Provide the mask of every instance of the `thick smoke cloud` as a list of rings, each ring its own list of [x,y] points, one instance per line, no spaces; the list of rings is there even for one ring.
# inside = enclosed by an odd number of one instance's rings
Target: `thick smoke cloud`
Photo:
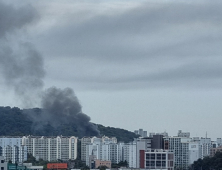
[[[47,89],[44,94],[42,99],[42,103],[45,120],[49,122],[55,127],[62,122],[67,124],[70,123],[74,123],[77,127],[77,131],[82,135],[88,135],[93,134],[97,135],[99,133],[97,129],[93,124],[88,121],[90,121],[90,117],[83,113],[82,112],[81,106],[79,102],[72,89],[71,88],[67,88],[63,90],[55,87],[50,87],[52,88]]]
[[[0,65],[1,73],[4,78],[6,84],[13,89],[16,95],[22,103],[24,107],[31,107],[36,106],[40,101],[43,111],[37,115],[32,115],[35,113],[25,112],[33,120],[35,128],[40,128],[46,123],[51,125],[54,127],[58,127],[62,124],[73,123],[77,128],[78,133],[83,136],[92,134],[96,135],[99,133],[97,129],[90,121],[90,117],[83,113],[79,102],[72,89],[68,88],[63,90],[53,87],[43,91],[43,85],[44,87],[43,79],[45,75],[43,56],[28,42],[19,42],[19,38],[16,33],[26,26],[31,25],[38,17],[38,13],[33,7],[29,6],[22,7],[18,9],[8,5],[6,5],[0,1],[0,51]],[[9,39],[13,39],[13,42]]]
[[[37,11],[33,7],[29,5],[21,7],[17,9],[15,7],[8,5],[4,4],[1,0],[0,3],[0,38],[4,37],[8,34],[10,34],[32,22],[34,22],[37,18],[38,20],[38,15]]]
[[[25,107],[31,107],[35,105],[38,101],[39,96],[42,89],[43,85],[42,77],[43,78],[45,74],[45,72],[43,68],[43,60],[41,56],[30,44],[26,43],[27,44],[21,44],[19,45],[20,51],[16,51],[16,55],[15,53],[12,49],[8,47],[4,47],[0,49],[0,66],[2,70],[2,74],[5,80],[6,84],[14,89],[15,93],[19,98]]]
[[[9,5],[7,5],[0,1],[0,64],[1,72],[6,84],[10,87],[14,89],[15,94],[19,97],[20,102],[26,107],[31,107],[38,102],[38,96],[43,86],[43,82],[42,80],[45,74],[43,66],[43,60],[41,56],[29,42],[22,42],[17,39],[16,32],[35,21],[39,18],[36,10],[31,6],[24,6],[18,9]]]

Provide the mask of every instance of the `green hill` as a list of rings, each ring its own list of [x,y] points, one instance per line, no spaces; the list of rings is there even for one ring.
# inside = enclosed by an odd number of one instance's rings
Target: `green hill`
[[[0,136],[21,136],[25,135],[48,136],[55,136],[59,135],[68,136],[76,136],[80,138],[82,137],[82,135],[80,131],[78,131],[77,125],[74,123],[60,124],[56,127],[46,122],[33,122],[33,119],[29,116],[27,116],[27,111],[32,117],[32,115],[37,118],[39,114],[40,114],[42,110],[38,108],[29,109],[25,109],[23,110],[16,107],[13,108],[9,107],[0,107]],[[117,137],[117,140],[119,141],[128,142],[139,136],[136,135],[132,132],[122,129],[111,127],[106,127],[102,125],[93,124],[97,127],[100,132],[99,136]],[[88,136],[93,136],[96,134],[89,134],[91,133],[89,130]]]

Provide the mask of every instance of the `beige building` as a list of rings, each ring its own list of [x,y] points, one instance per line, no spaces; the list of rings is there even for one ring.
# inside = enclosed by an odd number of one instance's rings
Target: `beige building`
[[[217,152],[222,152],[222,145],[216,148],[211,148],[210,151],[210,156],[213,157],[216,153]]]
[[[100,166],[105,166],[109,168],[110,170],[111,168],[111,161],[104,161],[96,159],[95,161],[94,159],[95,164],[95,168],[102,167]]]

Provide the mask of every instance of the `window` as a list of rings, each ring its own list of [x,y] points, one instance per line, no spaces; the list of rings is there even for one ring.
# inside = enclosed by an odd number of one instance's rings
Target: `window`
[[[166,165],[166,161],[162,161],[162,167],[165,167]]]
[[[4,170],[4,167],[1,167],[1,170]]]
[[[162,154],[162,159],[166,159],[166,154]]]
[[[146,154],[146,159],[150,159],[150,154]]]
[[[1,163],[4,163],[4,160],[1,160]]]
[[[151,166],[155,166],[155,161],[151,161]]]
[[[161,161],[156,161],[156,166],[159,166],[157,167],[161,166]]]
[[[151,159],[155,159],[155,154],[151,154]]]
[[[161,159],[161,154],[157,154],[157,159]]]

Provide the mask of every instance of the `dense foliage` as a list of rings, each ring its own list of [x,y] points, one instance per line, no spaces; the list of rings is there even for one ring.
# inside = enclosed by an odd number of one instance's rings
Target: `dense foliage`
[[[221,152],[217,152],[214,157],[206,157],[202,159],[199,159],[192,164],[191,169],[194,170],[218,170],[222,169],[222,154]]]
[[[44,124],[40,127],[37,127],[35,123],[33,123],[31,119],[27,115],[27,111],[31,114],[37,114],[42,111],[40,110],[42,109],[36,108],[23,110],[16,107],[13,108],[9,107],[0,107],[0,126],[1,124],[0,132],[0,136],[19,136],[28,135],[49,136],[55,136],[59,135],[68,136],[74,136],[81,137],[81,136],[76,129],[77,129],[75,124],[61,124],[56,127],[56,128],[52,126],[49,124]],[[100,132],[100,136],[117,137],[118,141],[128,142],[139,136],[136,135],[132,132],[122,129],[110,127],[106,127],[102,125],[97,125],[98,128]]]
[[[111,167],[112,165],[112,168],[118,169],[116,168],[127,167],[128,167],[128,164],[126,160],[124,161],[120,161],[118,164],[112,163]]]
[[[130,132],[126,130],[118,128],[111,127],[107,126],[109,127],[105,127],[101,125],[97,125],[99,130],[100,130],[100,134],[103,135],[111,137],[117,137],[117,139],[120,143],[120,141],[122,142],[126,142],[133,141],[134,138],[138,138],[139,136],[132,132]]]

